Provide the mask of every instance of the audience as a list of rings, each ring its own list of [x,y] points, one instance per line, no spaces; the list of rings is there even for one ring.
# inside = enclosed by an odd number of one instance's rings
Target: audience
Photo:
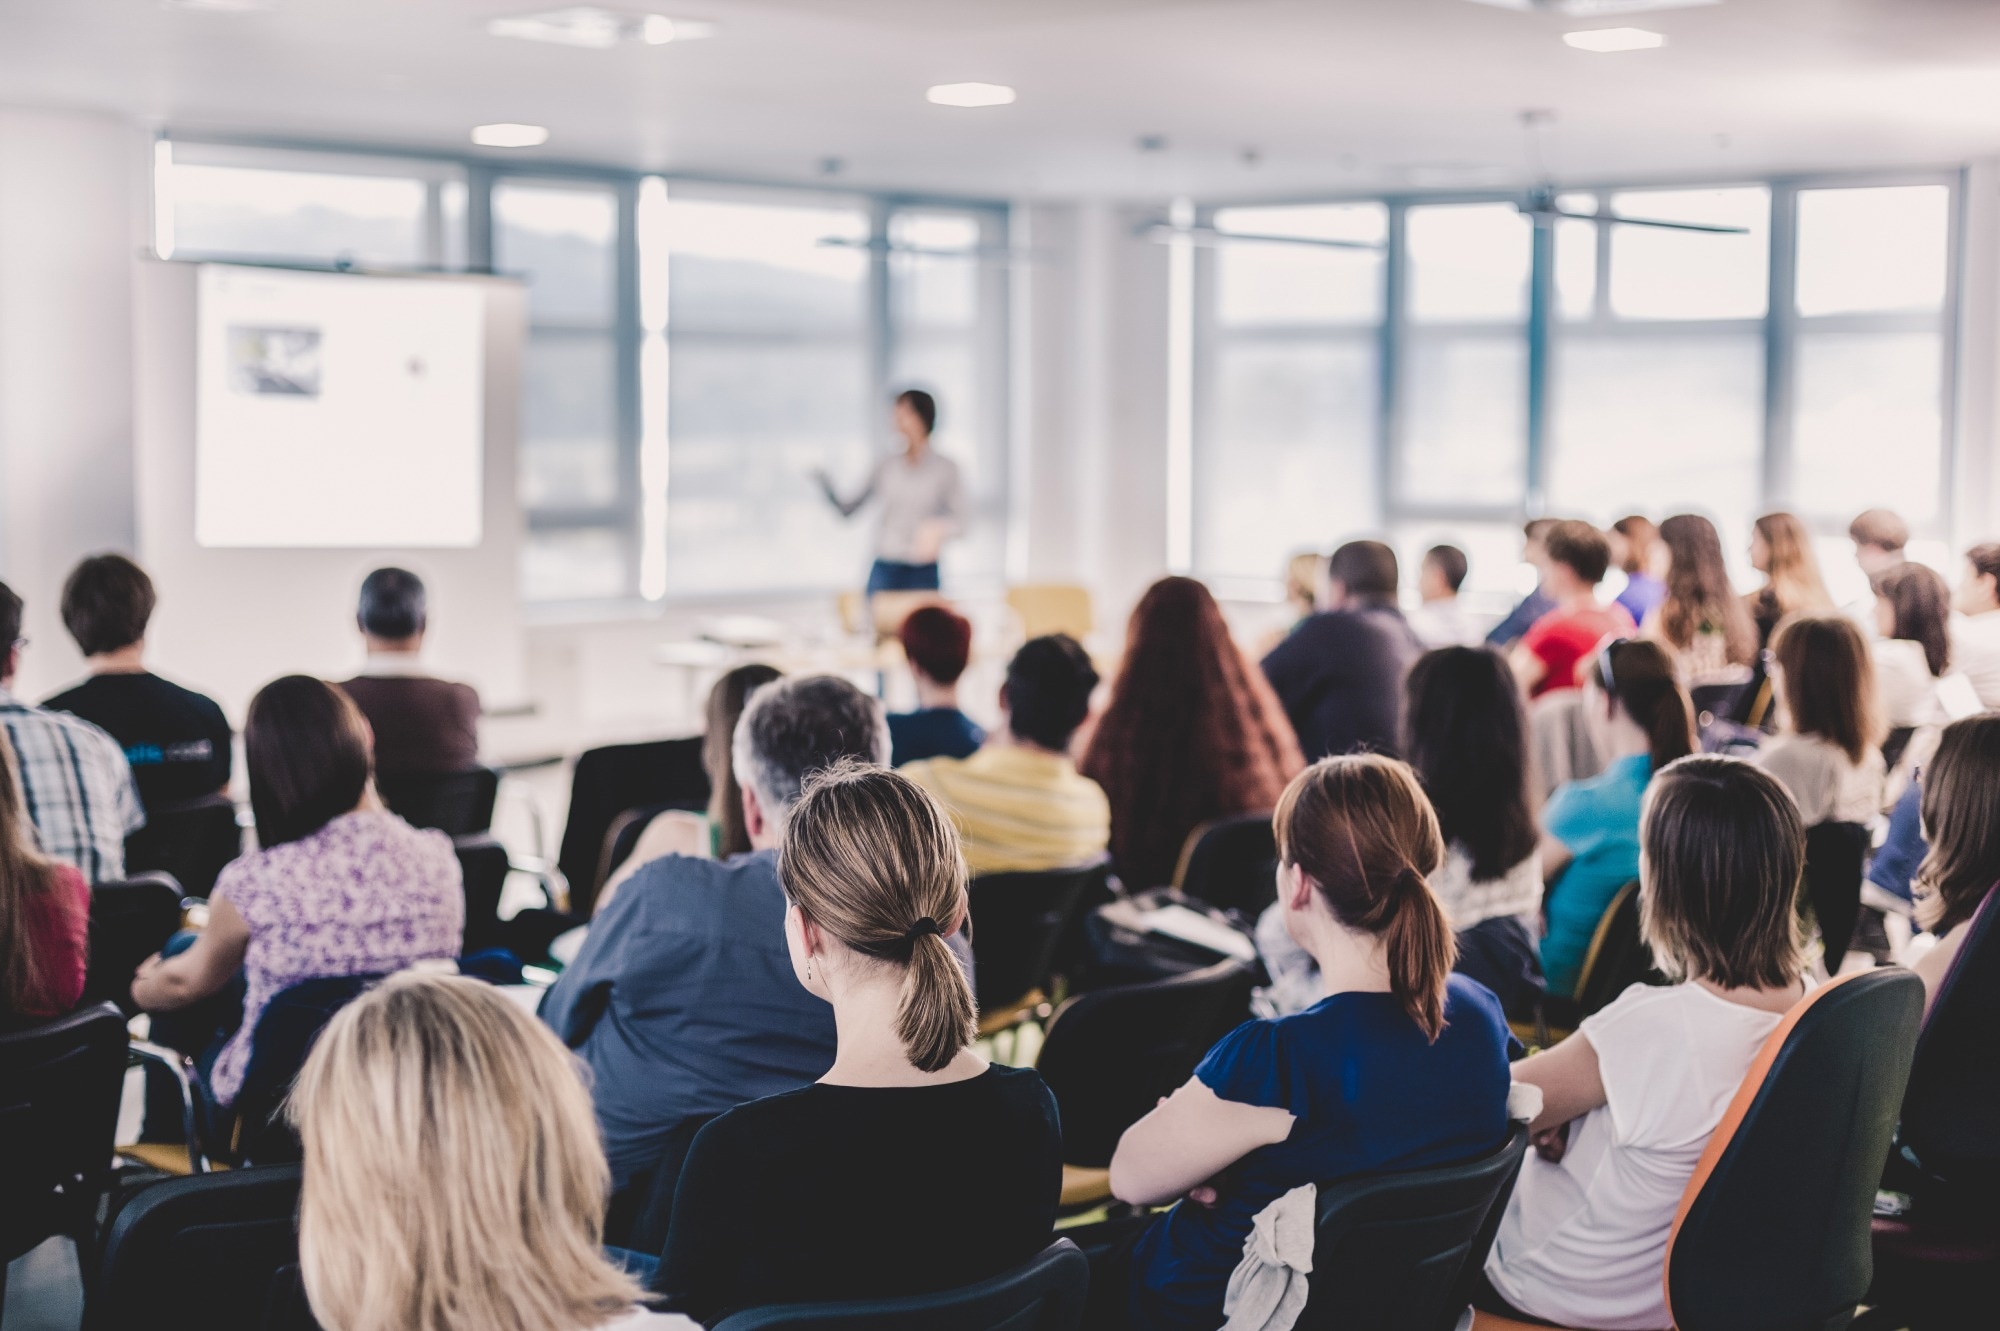
[[[2000,878],[2000,714],[1986,713],[1946,725],[1922,784],[1921,807],[1922,828],[1929,848],[1914,877],[1917,922],[1939,939],[1914,965],[1932,999],[1958,956],[1969,923]]]
[[[1538,583],[1486,637],[1487,644],[1502,649],[1509,648],[1523,636],[1530,627],[1553,607],[1554,603],[1541,582],[1547,570],[1543,537],[1556,520],[1548,518],[1536,518],[1525,523],[1522,562],[1534,568]]]
[[[1939,725],[1944,718],[1938,696],[1938,681],[1951,667],[1950,592],[1941,575],[1927,566],[1907,561],[1892,567],[1878,576],[1873,655],[1885,724],[1893,730]]]
[[[116,740],[95,725],[65,712],[27,706],[10,692],[27,642],[22,636],[23,602],[5,583],[0,583],[0,726],[15,756],[20,792],[39,850],[52,860],[76,867],[92,885],[124,878],[124,839],[145,824],[145,816],[129,764]]]
[[[890,743],[881,706],[841,678],[812,676],[780,679],[752,692],[733,733],[733,764],[751,851],[719,861],[672,854],[644,864],[598,913],[580,952],[542,1002],[541,1017],[589,1066],[614,1185],[623,1188],[653,1169],[668,1138],[683,1126],[760,1097],[798,1089],[826,1073],[835,1053],[835,1024],[828,1008],[797,985],[786,950],[776,847],[807,775],[848,757],[884,764]]]
[[[1268,683],[1235,644],[1219,606],[1202,582],[1171,576],[1154,583],[1131,613],[1125,650],[1109,703],[1083,742],[1079,770],[1103,789],[1110,807],[1110,846],[1114,865],[1127,888],[1142,889],[1171,883],[1189,834],[1212,819],[1272,809],[1288,780],[1304,767],[1292,729]]]
[[[0,733],[0,1031],[22,1021],[55,1017],[73,1009],[82,995],[87,977],[90,888],[75,867],[48,859],[37,850],[22,801],[17,769],[11,746]]]
[[[60,607],[65,626],[87,660],[88,680],[44,701],[47,708],[81,717],[110,734],[123,748],[143,804],[149,811],[224,791],[229,783],[232,764],[232,732],[223,712],[213,700],[152,674],[144,665],[146,630],[157,601],[153,583],[143,569],[122,555],[103,554],[82,561],[65,582]]]
[[[311,1050],[287,1105],[304,1147],[299,1213],[299,1266],[314,1318],[325,1328],[390,1331],[699,1331],[687,1318],[643,1311],[639,1286],[600,1250],[607,1171],[579,1071],[558,1042],[496,988],[464,978],[404,975],[391,978],[335,1015]]]
[[[1409,616],[1410,625],[1425,646],[1434,648],[1477,644],[1484,638],[1463,606],[1459,594],[1469,570],[1469,562],[1464,552],[1455,546],[1442,543],[1427,550],[1422,561],[1419,578],[1420,607]]]
[[[1615,599],[1636,624],[1642,624],[1665,597],[1665,583],[1658,574],[1668,557],[1658,535],[1658,528],[1644,516],[1632,515],[1617,519],[1605,533],[1611,548],[1612,562],[1625,574],[1626,584]]]
[[[958,682],[969,662],[973,633],[971,622],[943,604],[916,608],[904,620],[897,632],[917,694],[918,710],[888,716],[892,745],[892,765],[899,767],[912,761],[938,757],[969,758],[985,741],[985,732],[959,708]]]
[[[417,574],[390,566],[371,572],[362,584],[357,619],[367,652],[362,674],[342,684],[367,719],[376,737],[376,773],[386,780],[409,776],[434,776],[469,770],[478,764],[479,697],[471,685],[434,678],[421,657],[428,624],[426,589]]]
[[[901,770],[947,808],[958,828],[966,861],[973,874],[1049,870],[1086,864],[1104,855],[1110,837],[1110,810],[1103,789],[1079,772],[1069,754],[1073,738],[1086,717],[1099,677],[1083,647],[1065,634],[1030,639],[1011,660],[999,698],[1003,724],[976,753],[965,759],[942,757],[911,763]]]
[[[1544,592],[1553,602],[1551,610],[1533,624],[1513,650],[1510,660],[1519,683],[1534,697],[1577,686],[1577,669],[1606,637],[1630,637],[1638,625],[1620,604],[1603,605],[1596,592],[1608,568],[1611,550],[1603,534],[1586,522],[1567,520],[1553,523],[1544,534]]]
[[[1546,931],[1541,943],[1541,959],[1550,993],[1572,996],[1591,938],[1618,891],[1638,877],[1640,816],[1645,793],[1656,771],[1695,751],[1693,708],[1662,645],[1652,641],[1620,641],[1605,644],[1587,670],[1582,706],[1608,764],[1600,774],[1559,787],[1544,810],[1541,870],[1549,885],[1544,904]]]
[[[1289,628],[1293,628],[1316,612],[1320,584],[1327,562],[1326,556],[1316,552],[1303,552],[1293,556],[1288,562],[1284,582],[1285,603],[1290,613]]]
[[[1886,509],[1869,509],[1858,515],[1850,524],[1849,535],[1854,547],[1854,561],[1869,581],[1870,593],[1842,607],[1842,612],[1855,619],[1866,635],[1872,637],[1877,632],[1874,596],[1880,576],[1904,563],[1909,534],[1908,525],[1898,514]]]
[[[1951,655],[1959,672],[1966,676],[1982,707],[1988,710],[2000,709],[2000,541],[1973,546],[1966,554],[1966,571],[1952,602],[1957,613],[1951,622]]]
[[[1259,1212],[1301,1184],[1324,1185],[1355,1174],[1426,1167],[1475,1157],[1495,1148],[1507,1133],[1509,1028],[1492,993],[1450,970],[1454,950],[1448,921],[1427,881],[1446,857],[1438,822],[1410,768],[1379,755],[1325,759],[1293,779],[1274,816],[1279,852],[1278,896],[1287,930],[1319,962],[1324,997],[1303,1013],[1242,1024],[1209,1052],[1191,1080],[1123,1134],[1110,1165],[1113,1193],[1132,1206],[1178,1205],[1146,1226],[1130,1255],[1128,1319],[1137,1328],[1214,1328],[1221,1323],[1225,1289]],[[1113,1315],[1123,1275],[1115,1257],[1093,1274],[1096,1299]]]
[[[1377,541],[1353,541],[1339,547],[1328,562],[1326,608],[1308,619],[1263,659],[1262,669],[1280,699],[1307,760],[1365,750],[1393,753],[1400,737],[1402,680],[1424,648],[1397,607],[1398,565],[1393,549]]]
[[[1780,734],[1759,748],[1754,761],[1778,779],[1792,797],[1807,828],[1827,821],[1866,823],[1881,810],[1886,779],[1877,693],[1868,645],[1849,619],[1832,614],[1789,619],[1779,628],[1772,645],[1775,681],[1782,704]]]
[[[337,686],[303,676],[285,676],[263,687],[250,703],[245,732],[246,766],[259,848],[224,867],[209,901],[208,923],[183,951],[157,955],[141,965],[131,988],[132,1001],[144,1011],[174,1016],[154,1022],[154,1037],[197,1057],[215,1103],[232,1104],[242,1084],[258,1020],[271,998],[291,985],[318,978],[378,974],[426,962],[451,962],[461,951],[465,909],[460,867],[450,839],[439,831],[414,829],[383,808],[370,782],[370,732],[357,707]]]
[[[1670,649],[1681,684],[1690,689],[1746,682],[1758,650],[1757,631],[1749,611],[1731,586],[1718,533],[1707,517],[1681,513],[1664,520],[1658,533],[1669,554],[1666,594],[1653,616],[1642,626],[1648,635]]]
[[[1752,567],[1767,578],[1764,586],[1749,595],[1746,601],[1756,628],[1760,647],[1768,647],[1779,623],[1795,615],[1826,615],[1834,612],[1833,601],[1822,580],[1809,533],[1803,523],[1790,512],[1775,512],[1760,517],[1753,523],[1749,552]]]
[[[1773,777],[1741,761],[1705,756],[1680,760],[1661,773],[1647,801],[1640,893],[1641,928],[1656,962],[1679,982],[1668,986],[1634,985],[1561,1043],[1514,1066],[1514,1079],[1541,1089],[1543,1109],[1530,1125],[1536,1141],[1507,1205],[1475,1305],[1488,1312],[1590,1328],[1665,1328],[1675,1320],[1665,1301],[1664,1266],[1679,1203],[1705,1149],[1767,1036],[1806,991],[1795,903],[1802,876],[1805,838],[1797,810]]]
[[[778,870],[787,901],[782,933],[798,988],[831,1008],[839,1034],[834,1061],[816,1084],[732,1108],[700,1131],[682,1168],[658,1284],[672,1305],[709,1325],[746,1306],[915,1295],[973,1284],[1024,1264],[1050,1243],[1062,1176],[1061,1136],[1055,1099],[1033,1069],[990,1065],[974,1051],[975,1009],[972,990],[945,940],[968,923],[966,871],[949,817],[916,784],[895,773],[849,761],[811,778],[786,822]]]

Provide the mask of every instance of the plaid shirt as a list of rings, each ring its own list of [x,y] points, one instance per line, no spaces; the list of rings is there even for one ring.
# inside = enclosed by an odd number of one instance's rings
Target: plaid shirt
[[[44,854],[77,867],[91,884],[123,878],[125,837],[145,824],[145,817],[127,759],[116,741],[98,727],[71,715],[28,706],[0,688],[0,722],[16,755],[26,813]]]

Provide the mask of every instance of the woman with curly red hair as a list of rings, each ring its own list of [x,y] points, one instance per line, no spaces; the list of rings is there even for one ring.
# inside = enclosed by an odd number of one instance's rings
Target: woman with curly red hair
[[[1102,786],[1111,806],[1111,849],[1116,868],[1128,888],[1138,890],[1170,883],[1187,834],[1211,819],[1272,808],[1290,779],[1305,763],[1289,721],[1261,671],[1251,667],[1232,637],[1219,607],[1203,583],[1183,576],[1156,581],[1136,606],[1129,621],[1126,649],[1107,704],[1085,746],[1079,769]]]

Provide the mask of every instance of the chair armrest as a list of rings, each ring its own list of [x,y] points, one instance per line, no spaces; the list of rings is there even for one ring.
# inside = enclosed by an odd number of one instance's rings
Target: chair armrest
[[[196,1117],[192,1071],[193,1060],[173,1050],[146,1041],[134,1039],[129,1042],[129,1055],[142,1066],[156,1066],[165,1070],[172,1078],[180,1093],[183,1117],[183,1123],[191,1172],[197,1174],[209,1173],[209,1163],[203,1150]]]

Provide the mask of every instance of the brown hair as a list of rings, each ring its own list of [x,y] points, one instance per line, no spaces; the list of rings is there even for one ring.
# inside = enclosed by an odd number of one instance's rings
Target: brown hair
[[[1986,542],[1974,546],[1966,551],[1966,560],[1977,576],[1996,578],[1996,587],[2000,587],[2000,542]]]
[[[1577,520],[1563,520],[1554,524],[1544,536],[1544,547],[1549,560],[1569,568],[1582,581],[1593,586],[1602,581],[1610,564],[1610,546],[1602,532],[1589,523]]]
[[[1796,902],[1804,867],[1805,832],[1796,804],[1776,779],[1753,764],[1720,756],[1701,755],[1680,759],[1659,773],[1648,790],[1641,826],[1640,930],[1660,967],[1675,978],[1704,979],[1726,988],[1783,988],[1799,980],[1803,967]]]
[[[259,846],[265,848],[306,837],[357,806],[371,776],[373,743],[368,724],[352,700],[337,686],[312,677],[297,675],[281,677],[262,688],[251,700],[243,733],[250,795]]]
[[[968,918],[967,873],[952,820],[920,786],[889,769],[843,760],[809,777],[787,820],[778,863],[779,881],[802,917],[861,956],[904,971],[896,1029],[913,1066],[928,1073],[943,1069],[976,1038],[976,1012],[971,986],[944,938],[960,929]]]
[[[1948,621],[1950,610],[1950,590],[1942,577],[1928,566],[1912,562],[1899,565],[1882,573],[1877,580],[1877,595],[1890,603],[1894,618],[1891,638],[1915,641],[1923,647],[1928,669],[1934,677],[1941,677],[1950,666],[1951,648]]]
[[[1695,752],[1694,709],[1690,698],[1678,681],[1666,650],[1649,640],[1619,640],[1606,644],[1589,664],[1588,681],[1613,696],[1629,717],[1646,732],[1654,771]],[[1609,662],[1611,678],[1606,679],[1605,668]]]
[[[1443,862],[1445,847],[1436,815],[1414,772],[1405,763],[1373,753],[1321,759],[1294,779],[1280,798],[1273,820],[1281,864],[1300,867],[1343,926],[1382,938],[1394,996],[1432,1041],[1443,1031],[1447,981],[1456,958],[1456,942],[1442,907],[1426,881]]]
[[[1658,541],[1658,528],[1651,520],[1641,515],[1632,515],[1617,519],[1610,528],[1626,540],[1626,550],[1619,567],[1628,575],[1643,571],[1647,566],[1652,548]]]
[[[1819,737],[1839,746],[1856,765],[1882,737],[1872,656],[1858,628],[1843,615],[1797,617],[1784,621],[1773,636],[1772,653],[1783,674],[1784,698],[1794,733]]]
[[[1660,626],[1668,642],[1678,650],[1686,650],[1700,632],[1722,633],[1729,663],[1748,666],[1756,657],[1758,646],[1756,628],[1746,607],[1731,586],[1718,533],[1709,519],[1695,514],[1677,514],[1660,523],[1659,534],[1671,554],[1666,595],[1660,607]]]
[[[1328,576],[1330,581],[1339,583],[1348,597],[1356,599],[1392,599],[1398,594],[1399,566],[1394,550],[1382,542],[1370,540],[1346,542],[1334,551],[1328,562]]]
[[[741,789],[733,770],[733,738],[736,725],[752,692],[780,678],[782,673],[768,665],[755,663],[739,666],[725,673],[711,689],[706,706],[706,722],[702,746],[702,761],[710,782],[708,820],[717,830],[717,854],[724,859],[752,850],[743,812]]]
[[[1923,773],[1920,811],[1923,830],[1929,849],[1915,876],[1918,921],[1940,934],[1970,919],[2000,876],[2000,714],[1991,712],[1958,720],[1944,728],[1930,767]]]
[[[56,889],[54,864],[39,852],[25,808],[15,755],[5,727],[0,727],[0,1014],[22,1014],[40,1007],[43,994],[43,962],[35,947],[36,940],[27,923],[32,899]]]
[[[1865,511],[1855,517],[1849,527],[1849,538],[1858,545],[1871,545],[1892,553],[1901,552],[1907,545],[1909,537],[1908,525],[1900,516],[1888,509],[1874,508]]]
[[[1289,722],[1262,672],[1249,666],[1232,638],[1217,602],[1202,583],[1182,576],[1158,580],[1139,601],[1130,618],[1125,652],[1107,704],[1078,768],[1102,786],[1111,806],[1111,849],[1123,879],[1135,887],[1160,886],[1170,880],[1185,838],[1201,823],[1224,816],[1270,809],[1304,761]]]
[[[1757,518],[1753,525],[1769,552],[1768,591],[1778,617],[1801,614],[1820,615],[1834,610],[1834,602],[1823,581],[1807,530],[1799,518],[1788,512],[1774,512]]]
[[[95,656],[120,649],[142,640],[156,605],[155,587],[143,569],[124,555],[109,553],[86,558],[71,572],[63,587],[60,609],[64,625],[85,656]]]

